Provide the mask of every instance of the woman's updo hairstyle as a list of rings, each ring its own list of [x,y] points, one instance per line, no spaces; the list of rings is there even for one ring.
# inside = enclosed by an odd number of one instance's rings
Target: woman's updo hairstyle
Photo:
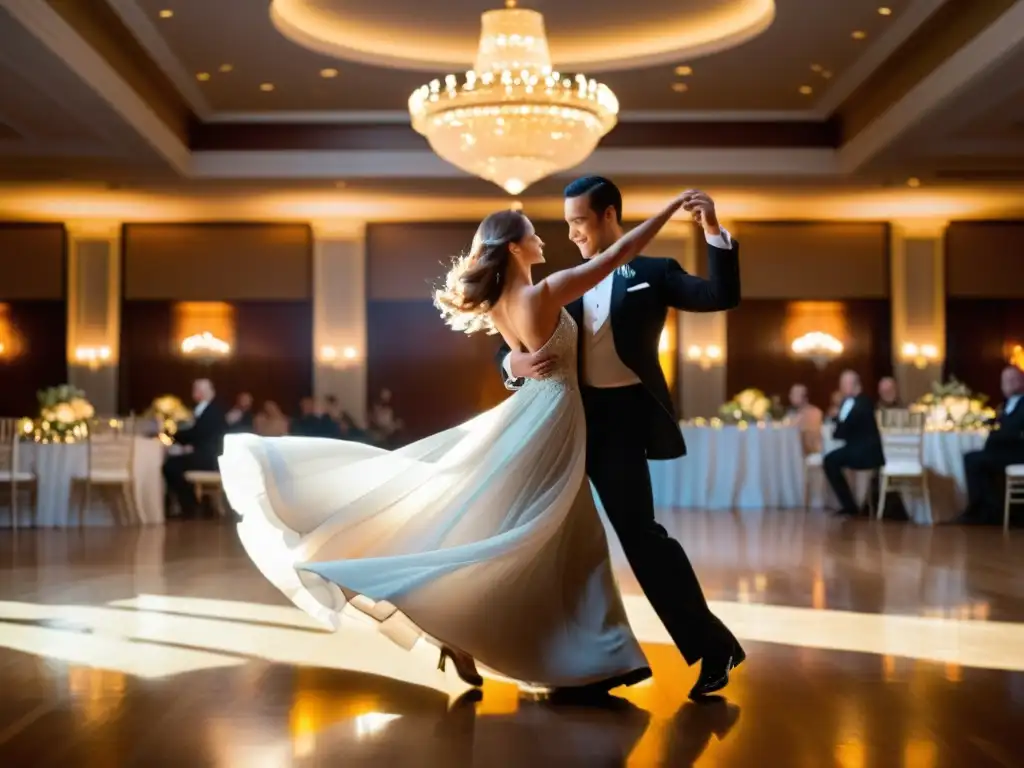
[[[496,332],[488,313],[498,301],[504,289],[511,255],[509,245],[520,241],[528,234],[527,218],[520,211],[504,210],[489,215],[481,222],[468,253],[456,259],[446,276],[444,287],[435,291],[434,302],[445,322],[453,329],[469,334],[482,331],[492,335]]]

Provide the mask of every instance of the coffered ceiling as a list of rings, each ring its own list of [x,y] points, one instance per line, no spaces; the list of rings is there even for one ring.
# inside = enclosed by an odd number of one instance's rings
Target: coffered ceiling
[[[341,180],[347,189],[445,195],[502,195],[438,159],[409,125],[405,104],[411,91],[426,80],[471,66],[482,14],[499,0],[453,0],[427,4],[413,0],[0,0],[0,180],[49,182],[73,179],[138,187],[332,188]],[[630,4],[615,0],[520,0],[520,5],[543,12],[555,65],[574,64],[608,84],[621,100],[621,121],[578,171],[605,173],[650,188],[679,183],[867,187],[904,186],[911,177],[924,185],[1024,182],[1024,0],[651,0]],[[526,194],[549,195],[563,183],[556,177]]]

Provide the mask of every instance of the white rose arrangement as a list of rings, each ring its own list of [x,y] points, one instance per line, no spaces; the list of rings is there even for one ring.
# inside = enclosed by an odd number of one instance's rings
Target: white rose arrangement
[[[95,416],[95,409],[86,397],[84,392],[68,384],[63,384],[40,391],[37,395],[40,406],[38,425],[34,431],[36,440],[42,442],[73,442],[86,436],[88,429],[88,421]]]

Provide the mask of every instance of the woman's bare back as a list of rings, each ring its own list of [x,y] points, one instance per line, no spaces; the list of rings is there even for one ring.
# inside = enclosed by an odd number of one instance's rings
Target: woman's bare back
[[[555,306],[551,307],[547,306],[542,293],[537,290],[537,286],[529,284],[508,288],[500,299],[490,311],[491,320],[511,350],[534,353],[546,344],[558,326],[561,307]]]

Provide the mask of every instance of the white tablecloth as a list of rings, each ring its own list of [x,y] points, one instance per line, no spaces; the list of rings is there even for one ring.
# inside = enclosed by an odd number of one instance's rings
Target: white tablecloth
[[[903,494],[903,502],[908,514],[915,523],[922,524],[936,523],[952,519],[966,508],[966,482],[963,463],[963,453],[982,449],[988,432],[981,430],[959,432],[949,431],[925,431],[922,449],[924,466],[926,470],[931,504],[931,517],[920,493]],[[820,490],[825,483],[811,482],[811,507],[835,506],[835,500],[830,488],[824,495]],[[826,425],[823,429],[823,442],[824,454],[843,444],[832,438],[832,428]],[[861,485],[867,475],[863,473],[859,479]],[[874,502],[877,510],[877,498]]]
[[[773,425],[741,427],[735,426],[718,427],[683,425],[682,430],[687,446],[687,456],[675,460],[649,462],[656,507],[695,508],[717,510],[767,508],[799,508],[804,506],[804,475],[800,431],[794,426]]]
[[[19,445],[19,464],[26,470],[36,472],[39,484],[38,493],[37,526],[42,527],[63,527],[77,524],[77,510],[73,520],[70,514],[70,492],[72,475],[86,472],[88,461],[86,444],[41,444],[26,442]],[[164,458],[164,447],[158,440],[136,437],[134,461],[135,499],[141,525],[158,525],[164,523],[164,486],[161,469]],[[93,494],[90,505],[85,514],[83,524],[91,526],[108,526],[116,524],[114,511],[102,501],[108,494]],[[31,524],[31,509],[26,493],[19,502],[19,525],[26,526]],[[9,520],[9,498],[2,498],[0,502],[0,520]]]

